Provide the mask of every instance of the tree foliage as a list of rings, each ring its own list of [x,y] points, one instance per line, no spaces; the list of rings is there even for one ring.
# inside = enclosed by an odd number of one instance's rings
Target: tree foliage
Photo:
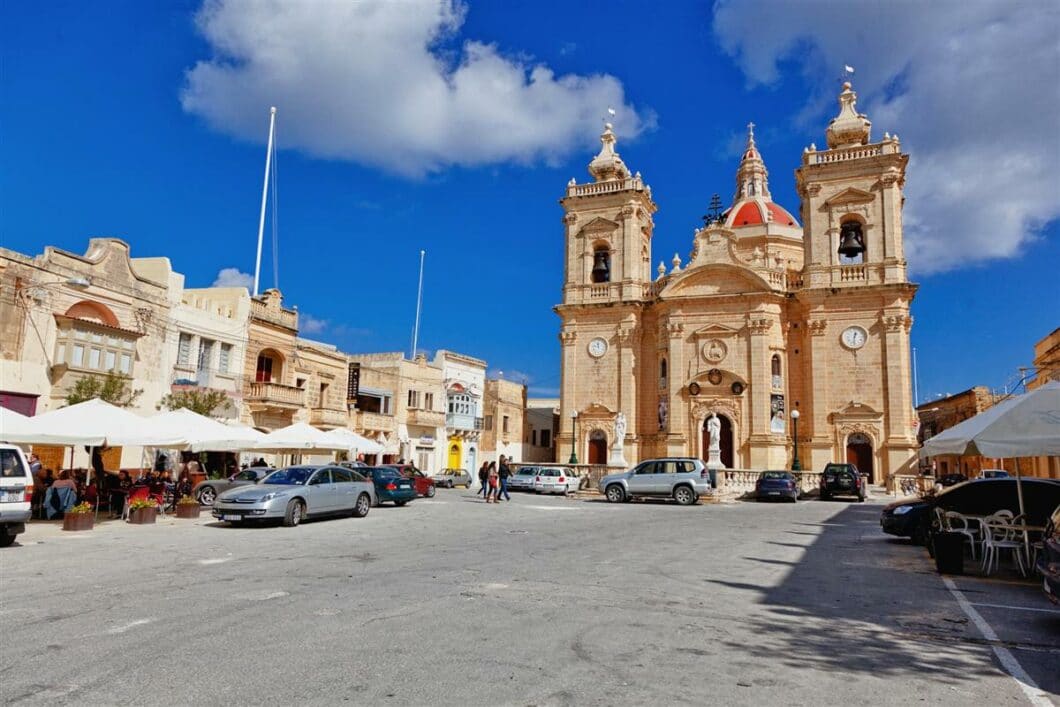
[[[134,404],[143,391],[139,389],[134,390],[131,385],[131,377],[111,372],[102,376],[88,375],[77,380],[65,399],[66,405],[72,405],[97,398],[119,407],[128,407]]]
[[[186,408],[198,414],[212,418],[214,410],[225,403],[228,397],[226,393],[222,391],[198,388],[190,388],[188,389],[168,394],[161,400],[160,407],[170,410]]]

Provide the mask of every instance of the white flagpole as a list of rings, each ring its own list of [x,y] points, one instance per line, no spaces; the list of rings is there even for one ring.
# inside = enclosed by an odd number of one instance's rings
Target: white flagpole
[[[422,300],[423,278],[425,250],[420,250],[421,257],[418,290],[415,322],[413,336],[412,357],[413,361],[416,357],[418,342],[418,332],[420,324],[421,304]]]
[[[263,233],[271,165],[276,107],[270,107],[270,122],[265,172],[262,197],[257,245],[257,250],[254,279],[254,297],[259,294],[260,267],[261,261]]]

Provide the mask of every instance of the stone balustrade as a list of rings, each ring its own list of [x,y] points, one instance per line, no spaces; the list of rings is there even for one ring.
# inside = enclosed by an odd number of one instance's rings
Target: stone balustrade
[[[247,385],[244,397],[249,402],[257,402],[269,404],[276,404],[287,406],[302,407],[306,391],[298,387],[269,382],[252,382]]]
[[[634,177],[628,179],[568,185],[567,190],[567,196],[589,196],[631,190],[643,190],[645,187],[642,179]]]
[[[840,148],[823,151],[812,151],[804,153],[803,158],[804,164],[827,164],[878,156],[886,154],[896,154],[900,152],[900,148],[898,142],[886,142],[870,145],[861,145],[845,148]]]
[[[257,319],[275,324],[294,330],[298,329],[297,315],[296,311],[282,308],[276,309],[270,308],[266,302],[252,298],[251,303],[251,312],[253,317]]]
[[[387,433],[393,432],[396,428],[396,424],[394,416],[374,412],[360,411],[356,411],[353,415],[354,429],[362,431],[379,431]]]

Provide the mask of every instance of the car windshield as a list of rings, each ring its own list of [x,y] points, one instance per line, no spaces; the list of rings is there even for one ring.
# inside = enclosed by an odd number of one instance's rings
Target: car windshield
[[[788,474],[785,472],[768,471],[761,474],[761,479],[779,479],[786,480],[790,478]]]
[[[394,469],[389,467],[375,468],[373,476],[378,479],[384,480],[387,479],[399,478],[402,476]]]
[[[276,471],[265,478],[261,483],[266,484],[289,485],[304,485],[312,474],[314,470],[313,468],[299,467],[292,467]]]
[[[533,468],[523,468],[518,471],[516,475],[531,476],[537,474],[537,470]]]

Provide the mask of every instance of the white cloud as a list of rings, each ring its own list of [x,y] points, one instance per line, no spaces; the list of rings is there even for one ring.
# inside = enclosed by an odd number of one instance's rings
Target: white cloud
[[[768,0],[720,1],[716,4],[713,31],[720,44],[738,62],[750,84],[773,84],[781,79],[782,68],[794,64],[812,84],[823,87],[810,97],[804,114],[822,127],[835,111],[836,81],[844,63],[855,67],[854,85],[859,94],[859,109],[873,120],[874,140],[887,131],[899,134],[911,158],[906,190],[905,233],[909,263],[918,272],[940,271],[988,260],[1015,256],[1038,236],[1046,223],[1060,216],[1060,188],[1055,174],[1060,142],[1055,120],[1060,111],[1060,5],[1049,2],[1000,0],[899,3],[876,2],[848,3],[838,12],[834,0],[808,0],[798,3],[779,3]]]
[[[221,269],[212,285],[214,287],[244,287],[249,290],[253,285],[253,276],[247,273],[242,272],[237,268],[232,267]]]
[[[317,318],[304,312],[300,312],[298,318],[300,334],[318,334],[324,332],[329,326],[329,321]]]
[[[213,49],[213,56],[188,70],[181,98],[184,109],[204,118],[213,128],[241,138],[260,141],[266,135],[268,106],[278,106],[278,146],[295,147],[315,156],[352,160],[409,176],[418,176],[454,165],[472,166],[504,162],[555,161],[575,148],[583,150],[594,141],[607,106],[620,108],[616,127],[627,138],[643,130],[646,120],[626,103],[622,84],[610,75],[555,75],[549,67],[503,53],[496,45],[468,38],[459,48],[452,44],[468,9],[458,0],[315,2],[272,0],[206,0],[197,17],[198,27]]]

